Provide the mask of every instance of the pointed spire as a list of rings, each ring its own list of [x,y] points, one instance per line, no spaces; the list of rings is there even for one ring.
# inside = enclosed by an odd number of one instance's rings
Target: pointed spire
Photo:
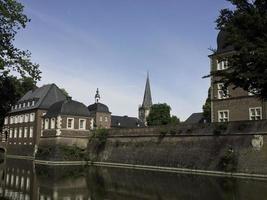
[[[100,99],[99,89],[97,88],[95,96],[95,102],[98,103]]]
[[[146,108],[150,108],[152,105],[152,100],[150,86],[149,76],[149,72],[147,72],[147,76],[145,90],[143,102],[142,107]]]

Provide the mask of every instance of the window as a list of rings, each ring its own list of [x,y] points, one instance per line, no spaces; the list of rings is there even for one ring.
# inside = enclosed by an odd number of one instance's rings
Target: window
[[[23,103],[23,108],[27,107],[26,106],[26,103]]]
[[[32,106],[36,105],[35,104],[35,101],[32,101]]]
[[[10,124],[13,124],[13,119],[15,118],[11,117],[10,118]]]
[[[51,121],[50,127],[51,129],[55,129],[55,118],[52,118]]]
[[[85,130],[86,128],[86,120],[84,119],[79,119],[79,129],[81,129]]]
[[[27,107],[30,107],[30,102],[28,102],[27,105]]]
[[[32,138],[33,136],[33,127],[30,127],[29,137]]]
[[[25,127],[24,130],[24,138],[27,138],[28,132],[28,127]]]
[[[30,116],[30,122],[34,122],[35,114],[36,113],[31,113]]]
[[[100,121],[101,123],[102,121],[102,117],[101,115],[99,119]]]
[[[218,83],[217,85],[218,99],[225,99],[229,97],[229,93],[228,88],[224,93],[223,89],[223,85],[224,86],[222,83]]]
[[[19,128],[19,138],[23,137],[22,136],[22,128]]]
[[[18,116],[13,117],[15,118],[14,122],[15,124],[18,123]]]
[[[249,108],[249,112],[250,120],[261,120],[262,118],[262,108],[260,107],[257,107],[253,108]]]
[[[14,128],[14,138],[17,138],[17,128]]]
[[[20,115],[19,119],[21,120],[19,120],[21,124],[22,123],[24,122],[24,115]]]
[[[44,129],[48,129],[49,127],[49,119],[45,119],[45,122]]]
[[[67,118],[67,128],[69,129],[73,129],[74,127],[74,118]]]
[[[217,70],[224,70],[228,68],[229,67],[228,62],[228,60],[224,59],[226,60],[217,60]]]
[[[19,104],[19,110],[21,108],[21,104]]]
[[[29,114],[25,114],[25,115],[24,119],[25,123],[29,122]]]
[[[9,124],[8,123],[8,117],[5,117],[4,122],[5,125]]]
[[[9,138],[12,138],[13,136],[13,129],[10,129],[9,134]]]
[[[108,118],[106,116],[105,118],[105,122],[108,122]]]
[[[15,105],[15,109],[17,109],[17,105]]]
[[[228,122],[229,120],[229,110],[221,110],[223,111],[218,111],[218,121],[221,122]]]

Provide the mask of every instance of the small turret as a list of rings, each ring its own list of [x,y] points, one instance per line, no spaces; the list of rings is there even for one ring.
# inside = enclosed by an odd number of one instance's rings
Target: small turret
[[[99,89],[97,88],[95,96],[95,102],[98,103],[100,99]]]

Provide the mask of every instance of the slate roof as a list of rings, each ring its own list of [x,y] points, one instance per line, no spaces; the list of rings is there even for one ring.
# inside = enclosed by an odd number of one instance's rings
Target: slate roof
[[[21,104],[26,103],[26,105],[25,107],[21,106],[21,108],[13,109],[9,112],[12,113],[21,111],[25,111],[35,109],[47,109],[53,104],[56,102],[61,101],[66,99],[66,95],[54,84],[47,84],[49,85],[45,85],[39,88],[34,89],[27,92],[16,104],[17,105]],[[34,105],[27,106],[27,103],[33,101],[35,102]]]
[[[188,119],[186,119],[185,123],[192,124],[200,123],[204,123],[205,119],[203,113],[194,113],[190,115]]]
[[[63,115],[78,116],[82,116],[89,117],[90,115],[90,113],[86,106],[82,103],[77,101],[71,100],[71,98],[66,98],[68,99],[58,102],[57,102],[50,106],[49,110],[48,111],[44,117],[55,117],[59,115]]]
[[[104,104],[98,102],[93,104],[92,104],[88,106],[89,113],[90,112],[97,112],[110,113],[108,106],[107,106]]]
[[[225,31],[221,31],[218,33],[217,40],[217,49],[216,53],[222,53],[232,51],[234,50],[234,47],[231,45],[227,45],[226,39],[227,37],[227,33]]]
[[[149,75],[147,75],[147,78],[146,83],[144,96],[142,106],[144,108],[150,108],[152,105],[152,99],[150,86]]]
[[[111,127],[114,128],[132,128],[143,127],[145,126],[143,122],[137,118],[133,117],[123,116],[118,116],[112,115],[111,118]],[[138,125],[139,123],[139,127]]]

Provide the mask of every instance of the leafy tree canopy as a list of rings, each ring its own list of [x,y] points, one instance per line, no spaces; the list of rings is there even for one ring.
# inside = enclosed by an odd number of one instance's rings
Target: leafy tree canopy
[[[25,28],[28,21],[30,21],[24,13],[23,15],[23,5],[14,0],[0,0],[0,98],[0,127],[2,127],[3,119],[7,112],[10,108],[24,93],[31,89],[35,88],[36,81],[40,80],[40,74],[39,65],[35,64],[30,61],[30,57],[31,55],[29,51],[21,50],[15,47],[13,43],[15,38],[15,36],[19,29]],[[14,76],[15,74],[19,77]]]
[[[267,0],[228,0],[234,7],[234,9],[222,9],[218,18],[216,21],[218,29],[226,33],[226,45],[231,45],[234,47],[235,53],[228,58],[229,64],[230,67],[226,70],[213,72],[210,75],[220,77],[220,82],[224,83],[225,89],[232,84],[236,87],[240,87],[247,91],[250,91],[259,96],[265,99],[267,98],[267,25]]]
[[[147,119],[147,122],[149,126],[158,125],[163,125],[179,123],[179,119],[175,116],[172,116],[170,115],[171,107],[165,103],[161,104],[156,104],[152,105],[149,115]]]
[[[205,103],[202,108],[203,110],[203,114],[204,118],[207,122],[211,122],[211,97],[210,99],[211,93],[211,88],[209,88],[208,92],[208,96]]]

